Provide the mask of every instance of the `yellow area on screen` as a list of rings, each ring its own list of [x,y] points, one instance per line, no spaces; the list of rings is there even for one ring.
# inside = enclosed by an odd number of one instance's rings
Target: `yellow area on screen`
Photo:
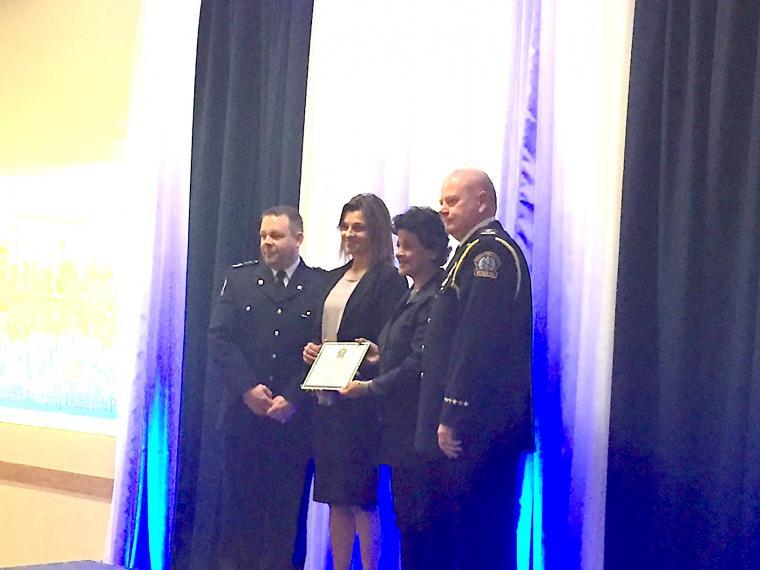
[[[123,140],[127,123],[131,78],[140,4],[139,0],[3,0],[0,4],[0,173],[33,172],[40,168],[74,164],[110,161],[119,141]]]
[[[131,189],[124,185],[123,149],[129,123],[133,71],[142,1],[136,0],[3,0],[0,4],[0,412],[0,421],[27,421],[15,411],[110,420],[115,417],[118,372],[121,368],[118,358],[120,295],[116,272],[121,260],[116,253],[119,244],[130,237],[119,222],[125,217],[120,205]],[[50,425],[47,416],[36,424]]]

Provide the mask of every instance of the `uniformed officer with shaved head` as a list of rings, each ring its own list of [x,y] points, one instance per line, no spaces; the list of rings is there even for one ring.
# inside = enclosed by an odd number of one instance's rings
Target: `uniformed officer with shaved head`
[[[463,169],[452,172],[445,180],[440,195],[440,214],[447,232],[460,243],[446,270],[446,276],[433,303],[425,341],[419,415],[415,442],[417,449],[432,458],[432,515],[439,533],[439,548],[447,554],[441,557],[452,568],[516,568],[517,471],[521,455],[534,447],[531,389],[532,300],[530,275],[521,249],[496,219],[496,193],[490,178],[481,170]]]

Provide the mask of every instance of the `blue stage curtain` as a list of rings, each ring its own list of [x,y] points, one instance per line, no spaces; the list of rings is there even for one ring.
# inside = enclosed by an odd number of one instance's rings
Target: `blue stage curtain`
[[[741,0],[671,0],[636,2],[624,179],[610,438],[605,564],[614,569],[666,568],[673,569],[758,568],[760,552],[760,3]]]
[[[222,464],[219,404],[224,386],[206,380],[207,332],[212,302],[221,288],[222,274],[232,264],[257,257],[259,213],[276,204],[298,205],[304,109],[312,9],[312,0],[255,0],[239,2],[204,0],[201,5],[197,52],[193,135],[184,367],[176,518],[172,539],[174,568],[207,570],[216,567]]]

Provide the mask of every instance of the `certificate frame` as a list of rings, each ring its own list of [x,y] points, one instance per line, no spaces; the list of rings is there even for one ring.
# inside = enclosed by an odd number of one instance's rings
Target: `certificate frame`
[[[302,390],[320,390],[337,391],[346,387],[355,376],[369,348],[369,343],[328,341],[323,343],[317,356],[301,386]]]

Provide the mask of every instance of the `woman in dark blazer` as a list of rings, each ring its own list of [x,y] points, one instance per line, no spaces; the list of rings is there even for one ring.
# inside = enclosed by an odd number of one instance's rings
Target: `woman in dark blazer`
[[[393,230],[398,236],[397,258],[399,262],[399,274],[412,278],[413,286],[394,308],[391,319],[380,332],[378,343],[371,346],[361,373],[373,379],[366,381],[353,381],[341,393],[344,397],[378,402],[380,406],[382,431],[381,462],[391,465],[395,514],[401,537],[401,556],[403,570],[440,567],[434,560],[437,553],[432,539],[434,519],[426,501],[430,495],[424,487],[429,479],[420,473],[430,466],[414,451],[414,443],[425,332],[432,302],[444,277],[441,267],[445,262],[449,251],[447,234],[437,213],[431,209],[414,207],[393,219]]]
[[[380,440],[379,415],[376,403],[370,400],[362,401],[343,398],[335,393],[319,393],[319,403],[313,417],[315,476],[314,500],[330,504],[330,533],[333,557],[333,566],[336,570],[349,568],[355,533],[359,533],[363,568],[376,569],[379,556],[379,520],[377,512],[377,481],[378,451]],[[328,273],[325,295],[316,320],[320,328],[314,340],[353,341],[360,337],[375,341],[399,299],[408,289],[407,283],[392,264],[393,254],[390,216],[383,200],[372,194],[359,194],[344,205],[340,216],[341,251],[351,258],[347,264]],[[315,341],[304,348],[304,360],[311,365],[321,346]]]

